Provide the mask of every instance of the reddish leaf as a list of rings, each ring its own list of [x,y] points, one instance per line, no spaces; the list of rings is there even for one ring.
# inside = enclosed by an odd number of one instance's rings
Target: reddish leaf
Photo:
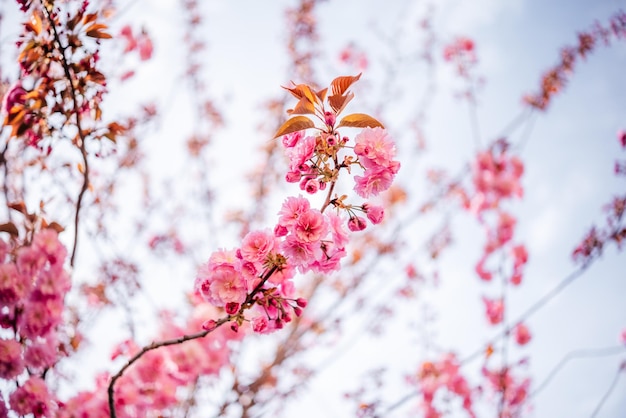
[[[91,13],[86,15],[83,17],[83,24],[87,25],[88,24],[94,22],[97,18],[97,14],[95,13]]]
[[[296,116],[289,119],[279,128],[274,137],[275,138],[280,136],[298,131],[304,130],[315,126],[313,122],[308,118],[304,116]]]
[[[314,114],[315,112],[315,108],[313,104],[305,97],[302,97],[294,108],[295,109],[289,109],[286,113],[293,114]]]
[[[27,214],[27,210],[25,205],[23,201],[21,201],[19,202],[14,203],[10,203],[9,202],[8,207],[21,213],[26,215]]]
[[[52,229],[58,233],[64,232],[65,228],[56,222],[53,222],[48,225],[47,226],[48,229]]]
[[[355,82],[359,80],[361,76],[361,72],[356,76],[346,76],[338,77],[333,80],[331,84],[331,89],[332,95],[343,95],[346,90]]]
[[[353,99],[354,95],[353,93],[349,93],[345,95],[333,95],[328,97],[328,101],[331,107],[337,115],[341,113],[348,103]]]
[[[42,27],[42,23],[41,19],[37,13],[33,13],[30,20],[24,24],[25,28],[33,32],[37,35],[39,35],[41,31]]]
[[[10,235],[17,236],[19,235],[17,228],[13,223],[9,222],[9,223],[0,224],[0,232],[6,232],[10,234]]]
[[[112,37],[111,35],[103,31],[105,30],[103,29],[107,29],[107,26],[103,24],[96,23],[87,28],[86,35],[95,38],[107,39],[111,39]]]
[[[343,127],[341,126],[352,127],[357,127],[361,128],[368,127],[378,127],[385,128],[379,121],[372,117],[366,114],[358,113],[354,114],[346,115],[339,123],[337,127]]]
[[[326,96],[327,92],[327,90],[329,89],[325,88],[321,90],[317,92],[316,91],[316,96],[318,97],[321,102],[323,102]]]

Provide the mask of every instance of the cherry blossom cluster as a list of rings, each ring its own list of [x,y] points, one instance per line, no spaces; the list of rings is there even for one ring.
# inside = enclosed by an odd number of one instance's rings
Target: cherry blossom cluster
[[[611,17],[607,25],[603,25],[597,22],[590,30],[578,34],[578,42],[574,45],[564,47],[561,51],[561,59],[556,65],[545,73],[542,78],[539,92],[525,97],[524,101],[532,107],[541,110],[546,110],[554,95],[562,91],[574,69],[576,62],[587,57],[598,45],[609,45],[612,41],[626,38],[626,12],[620,10]]]
[[[456,67],[457,73],[463,77],[468,77],[471,70],[476,64],[478,61],[475,49],[474,41],[472,39],[465,37],[457,37],[454,41],[444,47],[443,56],[445,61],[453,63]]]
[[[343,63],[350,66],[355,69],[361,71],[366,70],[369,64],[367,54],[363,51],[354,43],[350,43],[340,51],[339,56],[339,60]]]
[[[35,233],[30,245],[12,248],[4,241],[0,240],[0,314],[0,325],[3,330],[3,337],[0,341],[0,379],[4,380],[3,385],[15,386],[8,398],[10,410],[22,415],[33,414],[38,417],[51,415],[55,405],[42,377],[64,354],[59,339],[58,326],[62,323],[64,308],[64,298],[71,285],[70,278],[64,267],[67,251],[58,239],[57,232],[51,229],[45,229]],[[5,408],[4,401],[0,398],[0,411]]]
[[[529,387],[531,382],[529,378],[521,378],[514,376],[510,367],[506,367],[502,370],[483,367],[482,372],[489,384],[489,387],[494,393],[499,394],[503,397],[500,410],[498,416],[504,418],[511,418],[521,416],[522,408],[527,400],[529,392]]]
[[[574,261],[584,265],[602,254],[604,247],[609,243],[614,243],[620,251],[626,239],[626,226],[623,225],[624,214],[626,210],[626,195],[621,196],[615,196],[609,204],[605,205],[604,209],[607,214],[605,226],[601,228],[594,226],[586,233],[582,241],[576,247],[572,253]],[[615,176],[621,176],[626,174],[626,169],[622,170],[619,166],[626,166],[626,162],[618,160],[615,163]],[[626,150],[626,133],[620,130],[617,135],[619,143],[623,150]]]
[[[141,60],[145,61],[151,58],[153,51],[153,45],[151,39],[144,28],[139,34],[133,34],[133,31],[130,25],[125,25],[120,32],[120,36],[125,40],[124,54],[133,51],[137,51]]]
[[[516,221],[514,217],[502,209],[502,202],[515,197],[522,197],[523,191],[521,184],[521,177],[524,171],[523,163],[517,157],[509,155],[508,144],[503,141],[498,141],[486,151],[479,152],[472,167],[472,179],[474,190],[471,196],[463,195],[464,206],[478,217],[483,223],[492,219],[492,225],[486,224],[487,232],[487,241],[485,245],[483,254],[476,267],[476,272],[482,280],[490,281],[494,274],[485,267],[489,257],[493,255],[497,250],[507,246],[509,255],[513,261],[513,265],[510,282],[515,285],[520,285],[522,278],[523,268],[529,258],[524,245],[517,245],[512,243]]]
[[[153,52],[153,44],[151,39],[146,30],[142,29],[138,34],[133,32],[133,30],[130,25],[126,25],[120,30],[119,37],[123,40],[124,46],[123,53],[127,54],[131,52],[137,52],[141,61],[149,60],[152,56]],[[133,70],[127,70],[119,78],[124,81],[134,76],[136,72]]]
[[[520,159],[510,153],[509,145],[505,140],[499,140],[486,150],[478,153],[472,167],[472,180],[473,190],[468,193],[462,193],[462,200],[465,208],[476,215],[478,219],[485,227],[487,240],[483,248],[483,253],[476,265],[475,270],[478,276],[485,281],[491,281],[496,271],[509,283],[517,287],[522,281],[524,268],[528,261],[528,253],[525,246],[514,242],[516,218],[502,208],[504,202],[513,198],[523,197],[523,189],[521,183],[524,167]],[[485,313],[489,324],[494,325],[501,324],[505,316],[505,303],[502,297],[484,297]],[[521,336],[515,340],[521,345],[526,344],[531,337],[526,325],[520,324],[523,328],[519,329]],[[503,264],[497,265],[495,260]],[[495,256],[500,253],[502,257]]]
[[[473,402],[472,398],[473,392],[464,376],[460,372],[460,363],[454,354],[446,354],[439,362],[424,362],[421,366],[416,378],[416,382],[420,390],[422,400],[423,416],[430,418],[438,418],[445,414],[439,409],[437,400],[441,398],[446,393],[457,396],[461,399],[463,408],[471,418],[477,416],[473,410]],[[415,380],[414,376],[409,380]]]
[[[355,175],[353,191],[362,198],[375,196],[388,189],[400,167],[400,163],[394,159],[396,151],[394,143],[378,121],[364,114],[347,115],[337,123],[337,116],[352,96],[347,88],[360,76],[335,78],[331,86],[330,109],[325,108],[326,89],[316,93],[307,85],[298,85],[289,91],[301,101],[291,113],[310,114],[317,116],[323,127],[319,128],[306,116],[296,116],[288,120],[278,132],[289,161],[286,182],[299,183],[300,189],[311,195],[326,191],[326,199],[321,209],[312,208],[309,200],[301,195],[289,197],[285,200],[278,214],[278,221],[273,229],[248,231],[239,248],[215,251],[199,270],[195,285],[199,294],[212,305],[223,308],[234,320],[233,329],[238,329],[244,321],[250,321],[255,332],[265,333],[280,329],[306,306],[306,301],[296,297],[292,279],[296,272],[304,273],[309,272],[328,273],[339,269],[341,259],[346,255],[345,247],[348,242],[348,231],[360,231],[366,228],[367,220],[356,213],[362,212],[373,225],[383,221],[383,207],[366,202],[359,205],[348,204],[346,195],[332,194],[342,171],[360,170],[362,175]],[[346,136],[341,136],[337,129],[342,126],[365,127],[354,137],[354,143]],[[252,319],[244,318],[243,311],[255,307]],[[317,129],[317,136],[305,135],[308,128]],[[208,321],[204,329],[211,329],[216,322]]]

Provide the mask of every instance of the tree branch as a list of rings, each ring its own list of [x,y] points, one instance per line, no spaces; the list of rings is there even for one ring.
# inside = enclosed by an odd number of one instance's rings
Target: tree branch
[[[115,406],[114,403],[114,387],[116,382],[124,373],[127,369],[144,355],[150,351],[167,346],[181,344],[187,341],[198,339],[204,337],[225,323],[231,320],[233,316],[229,315],[218,320],[213,328],[193,334],[184,335],[180,337],[153,343],[145,347],[131,358],[112,378],[107,389],[109,402],[110,416],[112,418],[116,418]]]
[[[593,358],[610,356],[622,353],[622,352],[626,351],[626,346],[621,345],[619,346],[614,346],[595,349],[584,349],[572,351],[566,354],[541,383],[529,395],[528,399],[535,397],[539,392],[543,390],[563,367],[571,360],[585,358]]]
[[[45,5],[43,9],[50,24],[53,32],[55,42],[60,52],[62,60],[61,61],[65,76],[68,82],[73,104],[73,112],[76,118],[76,126],[80,140],[79,147],[83,161],[84,170],[83,175],[83,183],[77,198],[74,225],[74,241],[70,261],[70,266],[74,266],[75,257],[77,248],[78,237],[79,217],[82,202],[84,195],[88,188],[89,182],[89,165],[86,148],[86,136],[82,128],[80,112],[77,99],[77,95],[72,76],[69,63],[65,54],[67,47],[62,44],[59,35],[57,31],[55,22],[51,15],[51,11]]]
[[[144,355],[150,351],[167,346],[181,344],[187,341],[203,338],[210,333],[227,322],[240,316],[244,310],[249,309],[255,303],[254,296],[261,291],[263,286],[272,275],[277,271],[277,267],[273,266],[270,270],[267,271],[260,282],[246,298],[239,311],[236,315],[228,315],[216,321],[212,328],[197,333],[184,335],[180,337],[175,338],[158,342],[154,342],[144,348],[136,354],[112,377],[107,390],[110,414],[110,418],[116,418],[114,392],[114,386],[117,381],[131,365],[140,359]]]

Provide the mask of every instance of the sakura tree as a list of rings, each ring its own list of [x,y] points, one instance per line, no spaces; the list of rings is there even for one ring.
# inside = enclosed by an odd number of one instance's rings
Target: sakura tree
[[[390,416],[618,416],[625,407],[626,336],[623,297],[626,140],[624,65],[626,13],[608,2],[564,8],[521,2],[517,6],[471,5],[461,2],[399,2],[382,7],[374,2],[296,0],[266,4],[247,2],[236,5],[186,0],[160,2],[22,0],[0,4],[1,198],[0,239],[0,417]],[[555,31],[556,15],[564,21]]]

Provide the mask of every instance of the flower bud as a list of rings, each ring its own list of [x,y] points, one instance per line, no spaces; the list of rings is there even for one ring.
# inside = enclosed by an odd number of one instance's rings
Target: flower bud
[[[355,232],[364,230],[366,227],[366,223],[365,221],[362,217],[354,216],[348,220],[348,226],[349,230]]]
[[[235,302],[230,302],[225,305],[225,310],[227,314],[232,315],[236,314],[239,310],[240,306],[240,304]]]
[[[291,171],[287,173],[285,177],[286,181],[290,183],[294,183],[300,181],[301,176],[300,172],[296,171]]]
[[[202,324],[202,329],[206,331],[212,331],[217,328],[217,323],[215,320],[211,319],[206,321]]]
[[[335,114],[329,111],[326,111],[324,116],[325,118],[325,122],[328,126],[333,127],[336,121],[336,117]]]

